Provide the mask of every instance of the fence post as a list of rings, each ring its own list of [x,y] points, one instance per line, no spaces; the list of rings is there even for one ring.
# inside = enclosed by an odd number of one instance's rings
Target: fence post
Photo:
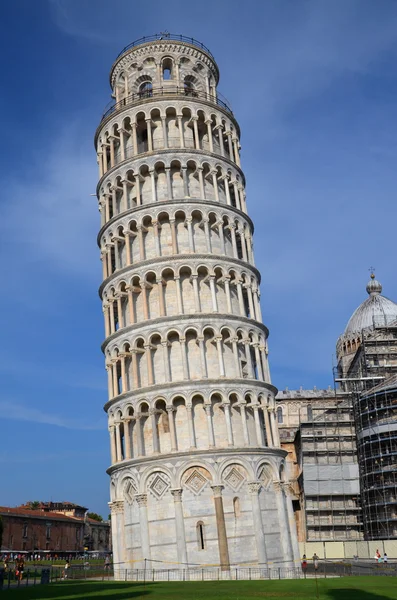
[[[29,582],[29,577],[30,571],[28,568],[27,573],[26,582],[26,586],[28,586]]]
[[[279,581],[281,578],[281,568],[280,567],[278,568],[279,574]]]
[[[249,580],[251,580],[251,566],[249,569]]]

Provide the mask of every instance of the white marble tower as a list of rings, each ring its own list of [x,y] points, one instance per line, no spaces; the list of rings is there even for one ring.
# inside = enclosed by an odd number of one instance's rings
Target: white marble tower
[[[289,483],[283,477],[286,452],[281,450],[274,408],[275,389],[270,380],[267,353],[268,330],[262,322],[259,295],[260,273],[255,269],[252,243],[253,225],[247,213],[244,175],[240,165],[240,128],[230,108],[217,92],[219,69],[209,49],[193,39],[167,34],[140,39],[123,50],[111,69],[110,81],[114,103],[104,115],[95,135],[100,177],[97,189],[102,223],[98,238],[103,266],[102,297],[106,337],[103,346],[107,368],[109,400],[104,407],[108,414],[111,455],[111,504],[114,562],[121,570],[146,565],[167,568],[156,560],[190,565],[219,564],[226,570],[232,565],[259,564],[286,565],[299,558]]]

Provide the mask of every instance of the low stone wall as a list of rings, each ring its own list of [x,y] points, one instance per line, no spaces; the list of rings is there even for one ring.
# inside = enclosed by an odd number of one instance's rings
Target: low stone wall
[[[300,542],[299,545],[301,557],[304,553],[309,559],[316,553],[320,559],[352,559],[355,555],[362,559],[373,559],[377,548],[382,556],[386,552],[389,559],[397,558],[397,540],[379,540],[377,541],[350,541],[340,542],[336,541]]]

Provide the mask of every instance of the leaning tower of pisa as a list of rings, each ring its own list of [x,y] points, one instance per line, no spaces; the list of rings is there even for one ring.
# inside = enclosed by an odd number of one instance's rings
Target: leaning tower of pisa
[[[110,437],[111,464],[109,468],[114,561],[117,570],[149,566],[218,564],[227,571],[231,565],[291,564],[298,556],[293,510],[284,470],[286,453],[281,449],[275,414],[275,387],[271,384],[267,353],[268,330],[262,322],[259,295],[260,274],[255,266],[252,246],[253,224],[247,212],[244,175],[240,163],[240,128],[230,107],[217,91],[219,69],[210,51],[195,39],[167,34],[140,39],[123,49],[110,70],[113,103],[103,116],[95,137],[99,167],[98,193],[101,227],[98,238],[103,268],[103,282],[100,288],[105,324],[104,351],[108,381],[107,411]]]

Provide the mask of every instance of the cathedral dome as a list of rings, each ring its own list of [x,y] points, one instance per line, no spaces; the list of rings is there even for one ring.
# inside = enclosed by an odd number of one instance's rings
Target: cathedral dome
[[[369,327],[387,325],[396,320],[397,320],[397,304],[384,296],[381,295],[382,290],[382,286],[375,278],[375,276],[372,272],[371,278],[366,287],[366,290],[369,296],[355,311],[348,322],[344,332],[344,336],[349,336],[354,333],[359,332],[363,329]]]

